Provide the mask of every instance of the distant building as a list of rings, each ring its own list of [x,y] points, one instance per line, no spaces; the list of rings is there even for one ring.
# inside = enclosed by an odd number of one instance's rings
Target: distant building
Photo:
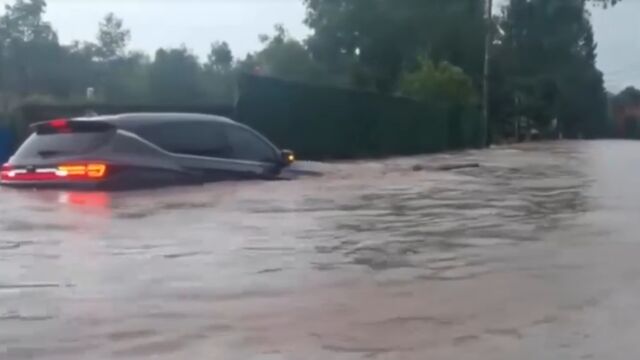
[[[627,138],[640,138],[640,90],[630,87],[611,98],[611,110],[614,126],[616,136]]]
[[[637,131],[640,127],[640,104],[629,104],[622,107],[614,108],[614,119],[616,131],[618,135],[623,137],[627,137],[633,134],[629,134],[630,131]]]

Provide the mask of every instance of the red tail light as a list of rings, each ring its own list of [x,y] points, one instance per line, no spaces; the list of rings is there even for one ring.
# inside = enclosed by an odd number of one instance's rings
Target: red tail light
[[[59,129],[64,128],[68,128],[69,124],[69,121],[66,119],[55,119],[57,120],[52,120],[48,123],[51,127]]]
[[[107,168],[107,164],[97,163],[91,163],[87,164],[80,164],[62,165],[57,167],[58,173],[57,171],[58,176],[63,178],[78,179],[82,180],[87,179],[87,180],[94,179],[100,179],[106,177]]]
[[[44,123],[36,124],[36,129],[38,133],[69,133],[73,132],[70,121],[66,119],[56,119]]]
[[[39,168],[31,170],[19,168],[14,168],[9,165],[3,165],[1,173],[1,180],[10,182],[15,181],[89,181],[96,181],[104,179],[107,175],[108,165],[103,163],[76,163],[72,164],[64,164],[56,167],[46,168]]]
[[[8,164],[4,164],[0,169],[0,180],[7,180],[9,173],[12,169],[12,167]]]
[[[50,121],[42,122],[31,125],[31,128],[38,134],[45,135],[49,134],[82,133],[100,133],[115,130],[115,126],[109,123],[98,121],[71,120],[67,119],[56,119]]]

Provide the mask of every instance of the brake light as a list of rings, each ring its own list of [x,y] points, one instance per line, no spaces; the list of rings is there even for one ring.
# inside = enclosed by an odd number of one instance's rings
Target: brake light
[[[62,133],[71,133],[72,131],[69,121],[66,119],[58,119],[47,122],[46,125],[51,128],[53,132]]]
[[[87,164],[60,165],[57,169],[57,175],[62,178],[87,179],[100,179],[106,177],[107,168],[107,164],[95,163],[91,163]]]
[[[108,166],[103,163],[88,163],[84,164],[67,164],[49,168],[38,168],[33,170],[29,170],[22,168],[15,168],[7,164],[2,166],[0,176],[0,180],[12,182],[18,181],[57,181],[61,180],[72,181],[94,181],[104,179],[107,175]]]
[[[12,167],[8,164],[4,164],[0,169],[0,180],[6,180],[9,178],[9,174],[12,169]]]
[[[61,119],[55,119],[45,122],[41,122],[31,125],[31,128],[38,134],[42,135],[66,133],[101,133],[117,129],[114,125],[101,121],[93,121]]]
[[[54,120],[51,120],[48,124],[52,127],[57,129],[66,128],[68,127],[69,123],[70,122],[66,119],[58,119]]]

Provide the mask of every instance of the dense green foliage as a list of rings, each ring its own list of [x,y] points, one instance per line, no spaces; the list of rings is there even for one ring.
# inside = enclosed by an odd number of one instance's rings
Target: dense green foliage
[[[372,88],[384,92],[393,92],[403,72],[419,66],[419,59],[426,56],[437,62],[446,61],[463,68],[478,81],[482,68],[482,55],[484,31],[483,6],[481,1],[469,0],[305,0],[308,10],[306,22],[315,32],[308,40],[310,50],[318,60],[328,65],[332,71],[342,71],[348,66],[346,71],[354,86]]]
[[[519,117],[525,117],[532,120],[538,129],[548,129],[555,119],[559,124],[559,131],[570,137],[586,136],[594,137],[603,135],[604,125],[607,119],[607,104],[602,74],[595,68],[596,52],[592,29],[586,9],[580,0],[557,1],[553,0],[511,0],[509,6],[505,9],[499,25],[503,33],[496,48],[495,68],[499,72],[496,81],[499,90],[494,93],[494,106],[497,123],[509,126],[509,121]]]
[[[461,69],[445,62],[435,64],[430,60],[422,60],[420,67],[413,72],[406,73],[401,80],[399,89],[402,94],[420,101],[429,101],[433,100],[446,101],[461,107],[469,107],[478,104],[477,94],[474,88],[472,79]]]
[[[550,134],[558,132],[570,137],[593,137],[606,135],[607,104],[602,75],[595,67],[596,49],[588,10],[589,2],[582,0],[510,0],[494,20],[492,29],[486,26],[481,1],[465,0],[305,0],[308,7],[307,24],[315,30],[308,42],[309,48],[316,58],[334,69],[344,68],[349,63],[348,73],[352,86],[407,94],[407,86],[414,88],[408,94],[415,97],[415,74],[421,74],[423,93],[438,88],[441,96],[459,96],[442,77],[428,75],[429,69],[419,60],[425,58],[436,64],[444,61],[463,70],[471,80],[478,99],[482,88],[483,40],[489,28],[494,33],[494,41],[492,46],[490,119],[495,136],[508,136],[517,122]],[[597,0],[591,2],[603,6],[614,5],[616,1]],[[460,80],[451,78],[454,84]]]
[[[201,103],[233,103],[235,85],[231,74],[235,63],[227,43],[214,43],[208,61],[203,65],[187,48],[159,49],[153,57],[129,49],[130,32],[115,14],[107,14],[98,27],[95,42],[77,42],[67,45],[60,44],[53,26],[42,19],[47,6],[45,0],[15,0],[14,5],[6,5],[4,14],[0,18],[0,78],[2,109],[5,113],[23,102],[67,103],[85,99],[89,91],[93,94],[92,100],[100,102],[121,103],[161,103],[178,104]]]
[[[491,73],[490,124],[496,137],[510,136],[515,124],[524,123],[545,133],[560,132],[569,137],[606,135],[607,102],[601,73],[595,68],[596,50],[588,9],[589,4],[613,5],[617,0],[510,0],[487,27],[481,0],[302,0],[308,9],[305,23],[314,30],[308,39],[293,39],[282,26],[276,25],[274,35],[260,35],[264,47],[238,60],[231,51],[229,44],[214,41],[203,63],[187,48],[159,49],[153,56],[129,50],[128,45],[131,33],[116,15],[108,13],[98,27],[95,42],[59,43],[54,27],[42,19],[46,9],[46,0],[14,0],[0,17],[0,104],[5,112],[24,102],[69,103],[91,96],[92,101],[119,104],[133,103],[190,104],[232,104],[238,97],[236,78],[239,73],[252,73],[311,84],[371,91],[389,95],[403,95],[429,102],[441,101],[460,106],[459,112],[476,112],[481,99],[485,36],[490,29],[493,35]]]

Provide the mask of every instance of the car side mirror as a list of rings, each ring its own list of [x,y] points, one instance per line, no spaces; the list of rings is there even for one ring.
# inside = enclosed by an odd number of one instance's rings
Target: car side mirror
[[[294,152],[290,150],[282,150],[281,153],[281,161],[284,166],[288,166],[294,163],[296,159],[295,156]]]

